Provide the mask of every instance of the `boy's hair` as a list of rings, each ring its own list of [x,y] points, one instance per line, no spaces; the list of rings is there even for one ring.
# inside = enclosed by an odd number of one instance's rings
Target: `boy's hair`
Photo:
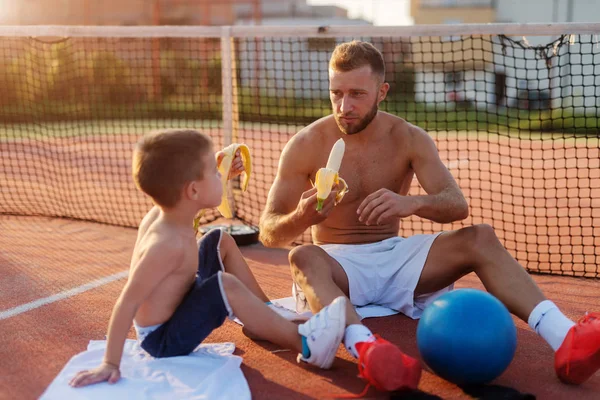
[[[339,44],[334,50],[330,59],[329,68],[335,71],[348,72],[367,65],[371,67],[372,73],[375,75],[383,82],[385,78],[385,65],[383,57],[381,53],[375,46],[370,43],[361,41],[354,40],[354,41]]]
[[[203,178],[204,167],[203,158],[212,148],[212,142],[208,136],[195,130],[177,129],[154,131],[145,135],[137,144],[133,153],[132,168],[133,178],[138,188],[151,197],[157,205],[169,208],[175,206],[179,200],[184,185],[191,181]]]

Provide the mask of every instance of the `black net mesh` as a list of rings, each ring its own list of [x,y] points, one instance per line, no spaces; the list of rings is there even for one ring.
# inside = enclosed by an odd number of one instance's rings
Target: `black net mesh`
[[[514,38],[503,36],[365,37],[236,38],[233,42],[232,129],[229,133],[223,117],[222,55],[221,38],[59,38],[4,37],[0,43],[0,214],[72,218],[134,228],[151,205],[136,189],[129,174],[132,146],[146,130],[161,128],[195,128],[210,134],[218,149],[231,141],[247,143],[252,152],[254,169],[249,190],[244,194],[233,184],[237,219],[257,226],[284,144],[302,127],[329,113],[327,62],[335,44],[352,39],[371,40],[384,54],[391,91],[381,108],[425,129],[436,140],[441,156],[469,200],[472,216],[460,223],[441,225],[413,217],[402,221],[400,235],[427,233],[479,223],[491,224],[506,247],[530,272],[599,277],[600,237],[600,159],[598,138],[600,93],[600,48],[594,35]],[[210,211],[201,222],[210,222],[218,217],[217,211]],[[415,180],[410,194],[424,193]],[[300,243],[311,241],[308,231],[296,240]]]

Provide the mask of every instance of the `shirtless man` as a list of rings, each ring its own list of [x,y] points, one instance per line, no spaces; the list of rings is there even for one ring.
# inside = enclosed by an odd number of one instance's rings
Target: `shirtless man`
[[[314,244],[295,247],[289,254],[298,311],[302,311],[304,301],[312,312],[316,312],[340,295],[348,296],[353,305],[379,304],[399,311],[412,318],[419,318],[423,310],[440,293],[451,290],[454,282],[471,271],[476,273],[488,291],[504,303],[511,312],[529,324],[555,351],[555,372],[563,382],[578,384],[589,378],[600,366],[600,313],[589,314],[576,324],[565,316],[541,291],[526,271],[504,248],[489,225],[476,225],[454,231],[403,238],[397,236],[401,219],[413,215],[441,223],[462,220],[468,216],[468,205],[455,180],[441,161],[434,143],[426,132],[398,117],[378,110],[379,103],[385,99],[389,86],[384,80],[385,68],[382,54],[369,43],[355,41],[336,46],[329,63],[330,97],[334,114],[318,120],[296,134],[283,149],[276,178],[270,192],[260,223],[261,241],[270,248],[288,245],[310,226]],[[353,310],[349,311],[344,344],[365,371],[364,376],[372,383],[388,389],[411,387],[415,383],[395,373],[415,368],[401,352],[382,339],[376,339]],[[339,204],[335,203],[336,190],[332,191],[321,211],[316,211],[316,190],[310,186],[318,169],[326,165],[330,149],[339,138],[344,139],[346,149],[340,171],[350,190]],[[407,195],[414,175],[427,194],[416,196]],[[394,368],[379,367],[381,362],[390,363]]]
[[[128,281],[114,307],[108,329],[108,340],[103,362],[95,369],[79,372],[69,383],[75,388],[105,381],[116,383],[120,377],[120,364],[125,340],[133,322],[141,348],[154,357],[169,357],[189,354],[215,329],[222,325],[226,317],[236,315],[251,332],[282,346],[299,351],[298,359],[323,368],[331,367],[344,333],[347,305],[347,299],[341,296],[304,324],[298,325],[288,320],[272,305],[258,284],[231,236],[220,230],[211,230],[197,244],[193,224],[194,218],[201,209],[217,207],[221,201],[222,185],[210,138],[194,130],[166,130],[147,134],[139,142],[134,152],[133,163],[133,176],[138,188],[151,198],[156,204],[142,220],[132,257]],[[241,173],[241,158],[236,154],[233,175]]]

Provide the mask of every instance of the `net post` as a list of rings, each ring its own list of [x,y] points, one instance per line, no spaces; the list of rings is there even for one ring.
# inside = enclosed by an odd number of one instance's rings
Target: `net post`
[[[234,38],[231,31],[231,26],[223,26],[221,30],[221,62],[222,74],[222,108],[223,130],[223,147],[230,145],[237,139],[237,128],[239,119],[237,109],[237,93],[236,74]],[[235,218],[236,212],[235,200],[233,195],[231,181],[228,181],[227,188],[229,203]]]
[[[223,146],[225,147],[232,143],[233,127],[233,78],[232,45],[231,26],[223,26],[221,32],[221,52],[222,84],[222,108],[223,130]]]

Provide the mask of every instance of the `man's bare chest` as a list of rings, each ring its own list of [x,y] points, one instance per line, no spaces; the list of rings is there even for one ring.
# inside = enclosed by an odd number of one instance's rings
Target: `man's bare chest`
[[[410,165],[406,159],[396,152],[386,152],[380,157],[365,157],[358,154],[352,154],[345,156],[340,169],[340,176],[345,180],[348,185],[349,189],[346,200],[363,199],[370,194],[382,188],[385,188],[395,192],[399,192],[408,175],[412,175],[412,171]]]

